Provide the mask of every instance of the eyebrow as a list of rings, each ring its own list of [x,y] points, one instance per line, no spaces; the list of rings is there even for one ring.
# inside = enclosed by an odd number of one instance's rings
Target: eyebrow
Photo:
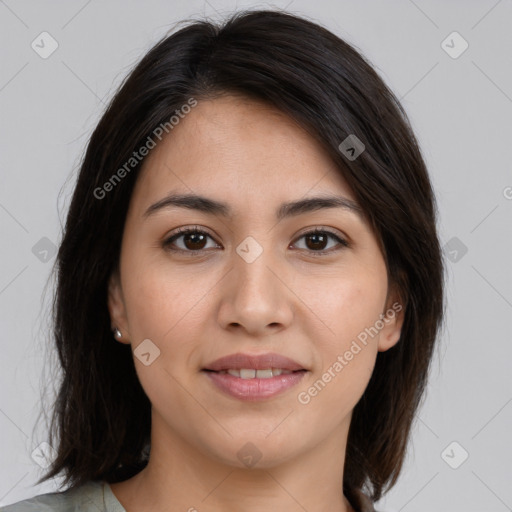
[[[163,209],[177,207],[194,210],[211,215],[219,216],[227,218],[233,218],[233,213],[231,207],[227,204],[216,200],[195,194],[190,194],[170,193],[165,197],[148,207],[142,216],[146,218]],[[324,209],[341,208],[356,214],[361,220],[365,220],[362,209],[356,202],[342,196],[326,195],[321,196],[307,198],[289,202],[282,203],[276,211],[276,216],[277,220],[281,220],[285,218],[297,216],[305,213]]]

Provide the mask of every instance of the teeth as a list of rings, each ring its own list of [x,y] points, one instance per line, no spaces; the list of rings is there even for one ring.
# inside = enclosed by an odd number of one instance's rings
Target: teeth
[[[266,369],[264,370],[256,370],[255,373],[256,378],[262,378],[264,379],[273,377],[273,374],[272,369]]]
[[[240,369],[240,378],[245,379],[251,379],[255,378],[258,371],[253,369]]]
[[[258,378],[263,379],[270,378],[284,374],[288,374],[292,373],[291,371],[282,369],[276,369],[265,369],[261,370],[249,369],[239,369],[241,370],[233,369],[229,369],[225,371],[227,373],[233,376],[244,379],[249,379]]]

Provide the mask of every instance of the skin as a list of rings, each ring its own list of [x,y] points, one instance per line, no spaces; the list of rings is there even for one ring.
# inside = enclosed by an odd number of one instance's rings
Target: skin
[[[376,238],[365,219],[343,208],[322,209],[277,221],[274,213],[281,203],[329,193],[356,200],[339,171],[316,141],[290,118],[260,102],[226,94],[213,100],[202,100],[147,157],[132,195],[123,235],[119,272],[111,276],[108,303],[112,324],[122,331],[121,343],[132,344],[132,351],[147,338],[160,350],[160,356],[147,366],[134,356],[137,375],[152,404],[151,458],[147,467],[131,479],[110,486],[127,512],[204,511],[214,512],[275,510],[325,512],[352,510],[342,491],[344,457],[352,411],[369,382],[378,352],[390,349],[399,339],[404,312],[396,314],[362,349],[308,404],[298,403],[298,393],[309,389],[365,329],[375,324],[399,299],[388,282],[386,265]],[[241,401],[220,392],[201,371],[209,362],[238,351],[253,354],[276,352],[292,358],[309,370],[297,386],[262,402]],[[144,218],[144,211],[171,191],[203,195],[229,204],[235,214],[229,219],[175,206]],[[202,245],[184,235],[174,241],[174,247],[186,250],[202,247],[194,256],[171,251],[162,244],[180,227],[198,227],[209,235]],[[252,236],[264,251],[250,264],[235,251],[247,236]],[[322,244],[301,235],[315,228],[327,228],[351,244],[346,248],[331,236]],[[248,441],[254,444],[262,456],[255,466],[247,467],[236,455]]]

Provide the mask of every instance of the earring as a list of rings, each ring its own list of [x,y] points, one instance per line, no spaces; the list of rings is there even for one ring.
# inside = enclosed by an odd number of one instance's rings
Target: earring
[[[118,339],[120,339],[122,337],[122,333],[121,332],[118,328],[114,328],[114,336]]]

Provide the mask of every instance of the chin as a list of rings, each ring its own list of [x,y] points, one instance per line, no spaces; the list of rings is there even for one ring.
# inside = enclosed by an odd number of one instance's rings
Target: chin
[[[219,445],[215,446],[216,456],[223,464],[239,468],[254,469],[265,469],[278,466],[297,456],[296,450],[298,446],[304,446],[303,438],[297,440],[283,432],[284,438],[278,435],[276,431],[266,430],[253,430],[244,431],[239,430],[236,435],[229,439],[225,445]]]

